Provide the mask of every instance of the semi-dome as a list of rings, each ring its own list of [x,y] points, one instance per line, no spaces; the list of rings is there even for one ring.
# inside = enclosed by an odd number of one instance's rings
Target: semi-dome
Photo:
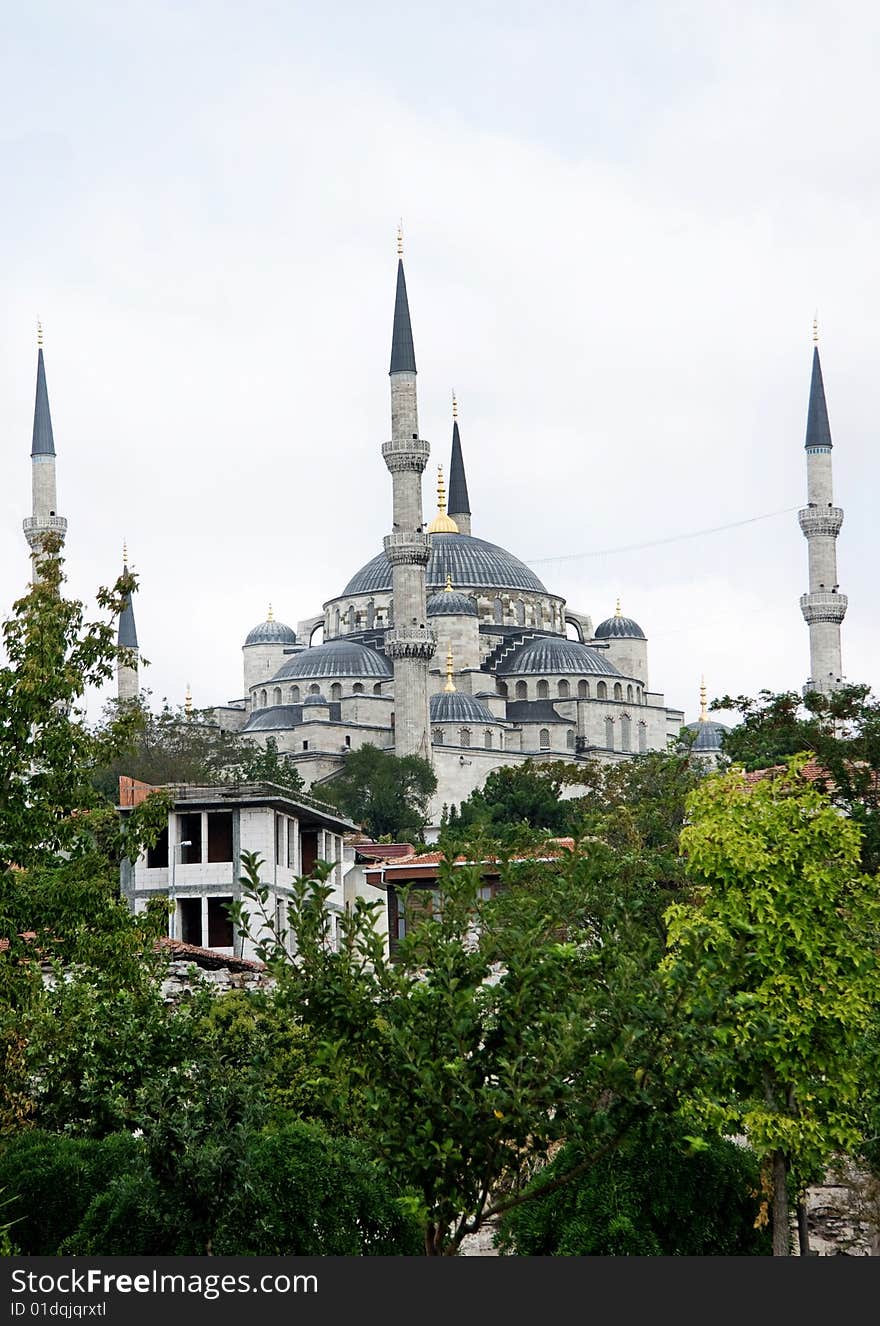
[[[297,726],[301,720],[301,705],[278,705],[257,710],[250,715],[243,731],[248,733],[255,731],[284,730]]]
[[[544,636],[529,642],[502,661],[498,668],[498,674],[572,674],[584,675],[595,674],[615,676],[622,675],[599,651],[581,643],[558,636]]]
[[[434,693],[430,698],[430,719],[432,723],[473,722],[483,724],[498,724],[501,720],[494,716],[485,704],[473,696],[462,692],[455,691]]]
[[[469,616],[478,616],[477,606],[473,597],[464,593],[448,588],[432,594],[427,598],[427,617],[464,615]]]
[[[618,603],[618,609],[613,616],[602,621],[595,629],[594,638],[601,639],[646,639],[644,632],[637,622],[630,618],[620,614]]]
[[[272,680],[313,677],[345,677],[389,679],[393,676],[391,665],[387,657],[374,649],[353,641],[334,639],[320,645],[305,649],[284,663]]]
[[[500,547],[469,535],[445,533],[431,535],[431,553],[425,574],[428,591],[442,590],[449,576],[456,588],[492,590],[500,589],[517,590],[547,594],[546,588],[534,573],[513,555]],[[383,550],[353,576],[340,597],[374,593],[390,593],[392,589],[392,569]]]
[[[246,637],[245,646],[262,644],[285,645],[295,645],[297,641],[296,632],[286,624],[271,617],[252,628]]]

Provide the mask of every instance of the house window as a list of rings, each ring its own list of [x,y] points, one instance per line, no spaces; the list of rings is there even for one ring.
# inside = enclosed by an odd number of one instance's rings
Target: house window
[[[622,688],[620,683],[614,683],[614,701],[622,701]]]
[[[486,730],[484,733],[484,747],[487,749],[492,749],[493,744],[492,739],[492,734],[491,730]]]
[[[621,750],[627,752],[631,751],[631,721],[629,716],[625,715],[621,717],[620,725],[621,729]]]
[[[464,728],[460,730],[460,745],[464,747],[469,747],[471,735],[470,729]]]
[[[569,698],[570,692],[570,687],[568,681],[563,679],[558,682],[558,697],[561,699],[565,699]]]
[[[525,700],[527,697],[527,685],[525,681],[517,681],[515,689],[515,695],[517,700]]]
[[[606,737],[605,742],[607,749],[614,750],[614,723],[612,718],[608,717],[605,720],[605,729]]]
[[[285,817],[276,813],[275,818],[275,860],[277,865],[282,865],[285,859],[284,826]]]
[[[212,948],[232,948],[234,943],[233,925],[227,910],[233,900],[229,897],[209,897],[208,902],[208,946]]]
[[[604,700],[607,698],[607,688],[606,683],[600,681],[597,685],[597,699]]]
[[[440,745],[444,744],[444,731],[441,729],[435,729],[433,735],[433,740],[435,744]]]
[[[183,943],[201,946],[203,942],[202,931],[202,903],[200,898],[182,898],[179,903],[180,911],[180,935]]]
[[[587,699],[590,695],[589,684],[586,680],[580,680],[578,683],[578,699]]]
[[[287,848],[287,867],[296,870],[296,854],[297,822],[294,818],[288,819]]]
[[[539,700],[549,698],[549,686],[547,680],[539,680],[537,684],[537,697]]]
[[[169,837],[167,824],[162,830],[154,845],[147,850],[147,869],[167,868],[169,863]]]
[[[550,733],[548,729],[542,728],[539,735],[539,745],[542,750],[550,748]]]
[[[216,812],[208,814],[208,862],[231,862],[233,858],[233,833],[232,812]]]
[[[640,722],[638,726],[638,738],[639,752],[644,754],[647,750],[647,726],[644,722]]]
[[[180,855],[179,859],[181,864],[196,864],[202,862],[202,817],[200,812],[178,815],[178,843],[189,842],[189,846],[180,848]]]

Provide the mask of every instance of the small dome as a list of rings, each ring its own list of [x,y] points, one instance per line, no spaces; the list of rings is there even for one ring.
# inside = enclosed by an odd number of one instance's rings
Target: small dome
[[[247,732],[274,730],[286,730],[298,725],[301,720],[301,705],[279,705],[261,709],[251,714],[243,730]]]
[[[615,676],[622,675],[604,656],[599,650],[561,636],[545,636],[531,641],[502,661],[497,670],[499,674],[552,674],[581,675],[597,674]]]
[[[317,693],[309,693],[302,701],[303,707],[308,706],[322,706],[329,707],[329,702],[319,690]]]
[[[437,723],[470,722],[497,725],[501,720],[494,716],[485,704],[471,695],[460,691],[434,693],[430,698],[430,722]]]
[[[476,602],[470,595],[454,590],[445,589],[430,595],[427,601],[427,617],[463,615],[476,617],[478,613]]]
[[[297,641],[296,633],[291,627],[270,617],[265,621],[260,623],[250,630],[245,641],[245,646],[263,644],[295,645]]]
[[[291,678],[322,677],[338,678],[343,677],[390,679],[393,675],[390,663],[385,655],[372,648],[353,641],[334,639],[320,645],[304,649],[284,663],[273,680],[282,680]]]
[[[631,618],[616,614],[601,622],[595,629],[594,638],[599,639],[647,639],[641,627]]]
[[[691,749],[706,752],[710,751],[721,752],[723,736],[729,729],[720,723],[707,719],[686,725],[688,730],[696,733]]]

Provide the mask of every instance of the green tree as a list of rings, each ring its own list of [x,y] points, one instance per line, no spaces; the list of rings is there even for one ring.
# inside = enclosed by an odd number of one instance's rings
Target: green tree
[[[880,907],[878,880],[859,873],[860,830],[800,776],[806,757],[794,757],[785,773],[750,786],[736,767],[723,777],[706,779],[688,798],[689,821],[680,838],[696,888],[695,901],[674,903],[668,911],[669,947],[666,969],[672,986],[684,993],[684,1006],[691,1017],[711,1018],[713,1051],[707,1058],[709,1078],[694,1098],[695,1114],[720,1131],[745,1134],[754,1150],[773,1167],[773,1254],[789,1253],[789,1186],[797,1196],[821,1175],[834,1153],[850,1153],[860,1142],[864,1128],[865,1036],[878,1012],[877,960]]]
[[[530,762],[520,765],[506,766],[490,771],[482,788],[475,789],[456,811],[454,807],[449,813],[446,826],[447,836],[471,836],[476,832],[497,836],[509,837],[523,826],[556,834],[571,834],[577,816],[571,802],[562,799],[563,789],[572,782],[570,773],[575,767],[562,763],[534,764]]]
[[[437,786],[437,779],[429,763],[416,756],[397,757],[392,752],[367,744],[347,754],[342,771],[313,789],[322,799],[336,807],[376,839],[387,836],[403,839],[410,836],[420,839],[427,821],[427,809],[430,798]]]

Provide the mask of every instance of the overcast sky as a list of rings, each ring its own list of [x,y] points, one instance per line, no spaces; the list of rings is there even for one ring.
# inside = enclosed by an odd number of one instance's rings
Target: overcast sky
[[[197,707],[241,696],[241,641],[268,608],[290,624],[316,613],[379,548],[391,522],[391,482],[379,451],[390,430],[388,377],[397,218],[403,217],[422,432],[433,448],[423,490],[431,519],[437,461],[448,467],[452,387],[457,391],[475,534],[510,549],[594,623],[613,612],[616,595],[649,636],[650,684],[695,718],[701,672],[711,695],[801,687],[809,672],[808,634],[797,601],[807,586],[807,550],[795,516],[806,495],[804,437],[815,310],[833,438],[835,498],[846,514],[838,546],[839,583],[851,602],[842,633],[847,678],[877,684],[880,638],[876,611],[880,300],[877,235],[880,194],[880,10],[874,3],[625,3],[347,3],[36,0],[0,8],[0,252],[4,313],[0,327],[0,608],[6,616],[30,570],[20,520],[28,514],[37,317],[42,318],[70,589],[85,599],[119,572],[124,538],[141,583],[134,610],[153,700],[181,703],[189,681]]]

